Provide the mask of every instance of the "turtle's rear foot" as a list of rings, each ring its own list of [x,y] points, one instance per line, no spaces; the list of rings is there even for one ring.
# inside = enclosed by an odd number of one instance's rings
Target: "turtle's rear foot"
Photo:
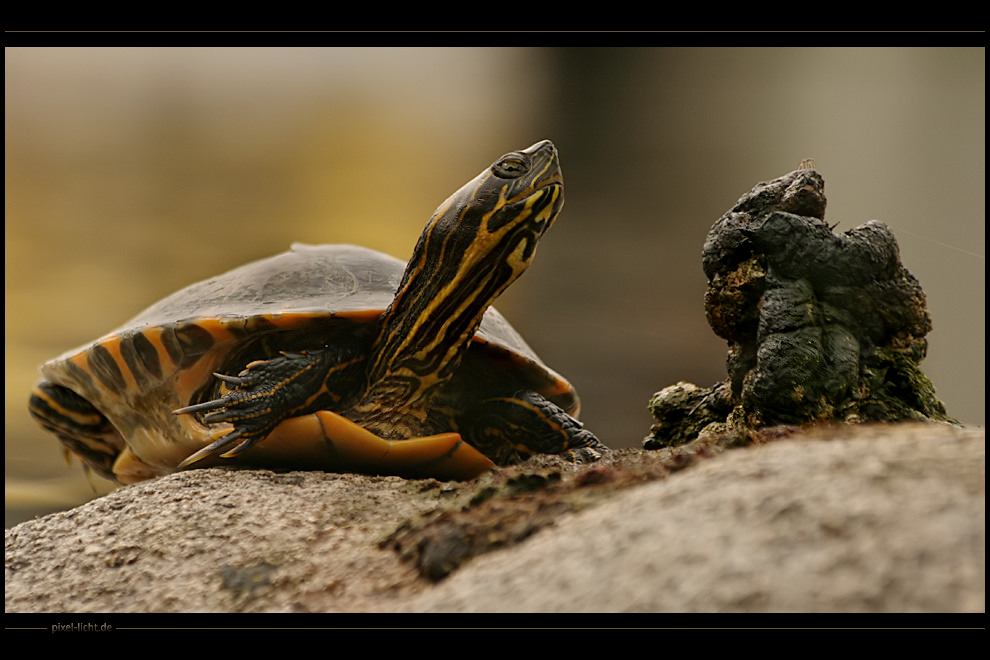
[[[582,428],[573,436],[568,448],[561,453],[576,463],[591,463],[599,460],[602,456],[604,451],[608,451],[608,447],[601,443],[594,434]]]
[[[513,396],[486,399],[460,417],[460,431],[466,440],[499,464],[507,464],[534,454],[559,454],[579,464],[597,461],[608,448],[592,433],[584,428],[582,423],[569,415],[561,408],[541,395],[531,391],[524,391]]]

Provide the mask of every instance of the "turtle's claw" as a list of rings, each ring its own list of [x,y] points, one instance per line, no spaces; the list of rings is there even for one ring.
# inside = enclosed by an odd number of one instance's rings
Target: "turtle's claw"
[[[564,453],[573,463],[592,463],[597,461],[602,458],[603,454],[594,448],[589,446],[585,446],[566,450]]]
[[[256,436],[244,440],[228,451],[220,455],[220,458],[233,458],[241,454],[256,444],[261,438]],[[229,435],[239,434],[238,429]]]
[[[189,456],[176,466],[180,469],[185,468],[209,456],[216,454],[237,441],[242,436],[242,429],[235,429],[235,430]],[[231,450],[231,452],[239,450],[239,448],[250,441],[245,441],[238,446]],[[225,458],[230,452],[225,453],[220,456]]]
[[[250,383],[253,379],[247,378],[247,369],[237,376],[232,376],[225,374],[215,372],[214,376],[223,382],[234,385],[239,387]]]
[[[221,408],[227,404],[226,397],[201,403],[173,410],[173,414],[176,415],[188,414]]]

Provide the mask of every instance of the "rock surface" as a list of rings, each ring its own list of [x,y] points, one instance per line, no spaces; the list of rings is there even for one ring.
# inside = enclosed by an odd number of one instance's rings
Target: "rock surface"
[[[548,460],[496,471],[470,483],[453,483],[300,472],[193,470],[121,489],[80,507],[21,524],[6,531],[5,612],[480,612],[785,611],[896,612],[985,612],[985,431],[930,424],[839,427],[793,433],[761,445],[723,451],[688,446],[679,452],[613,451],[600,464],[577,468]],[[457,555],[447,578],[424,578],[422,558],[428,548]]]

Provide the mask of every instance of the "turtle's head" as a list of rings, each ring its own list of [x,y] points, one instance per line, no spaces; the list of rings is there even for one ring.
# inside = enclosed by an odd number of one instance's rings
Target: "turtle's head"
[[[445,287],[456,288],[459,295],[477,295],[492,300],[525,270],[533,259],[537,244],[564,204],[564,184],[556,149],[548,139],[526,149],[506,154],[448,198],[434,213],[419,239],[404,280],[422,276]]]
[[[517,277],[532,261],[538,241],[556,218],[563,205],[563,182],[556,149],[550,141],[542,141],[524,150],[506,154],[448,198],[434,213],[419,241],[410,264],[426,273],[447,283],[465,282],[463,286],[500,291]]]
[[[411,304],[416,308],[416,314],[427,313],[439,322],[449,321],[454,309],[472,309],[480,322],[481,315],[496,297],[529,266],[534,256],[537,244],[545,231],[554,221],[563,205],[563,183],[557,152],[552,142],[545,140],[523,150],[506,154],[448,198],[434,213],[419,239],[408,265],[393,306]],[[402,299],[421,296],[420,305]],[[445,299],[452,307],[435,308]]]
[[[371,383],[394,379],[402,374],[426,388],[449,375],[456,367],[488,307],[531,263],[540,238],[556,218],[563,205],[563,183],[557,152],[551,141],[542,141],[524,150],[506,154],[448,198],[432,215],[414,250],[394,300],[383,318],[383,327],[369,376]]]

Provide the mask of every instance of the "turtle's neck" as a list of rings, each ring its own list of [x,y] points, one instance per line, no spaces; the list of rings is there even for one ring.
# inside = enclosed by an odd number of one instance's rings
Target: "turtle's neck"
[[[505,155],[448,198],[434,213],[417,243],[393,301],[382,316],[379,334],[369,353],[365,389],[347,414],[356,422],[385,437],[402,439],[451,429],[431,427],[448,415],[438,411],[438,396],[461,363],[488,307],[530,264],[542,234],[552,224],[563,204],[563,186],[554,146],[546,140],[522,151]]]
[[[380,332],[367,373],[368,390],[364,399],[368,410],[390,409],[390,426],[394,423],[396,411],[404,411],[424,425],[436,395],[458,368],[486,311],[502,291],[519,276],[528,264],[528,258],[517,262],[480,259],[472,243],[464,247],[452,235],[437,239],[438,233],[425,232],[410,261],[393,303],[382,316]]]

